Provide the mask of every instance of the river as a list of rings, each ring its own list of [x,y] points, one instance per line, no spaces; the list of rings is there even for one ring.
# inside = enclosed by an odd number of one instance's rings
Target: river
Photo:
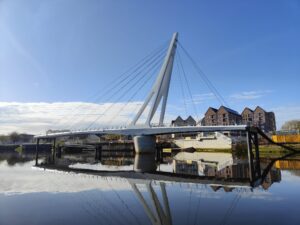
[[[74,170],[46,169],[35,167],[33,157],[3,155],[0,159],[0,225],[69,224],[161,224],[264,224],[281,224],[300,225],[300,155],[293,155],[277,160],[271,156],[265,156],[259,160],[260,172],[259,179],[249,180],[250,172],[247,158],[225,153],[217,153],[213,156],[206,153],[188,153],[165,158],[158,166],[157,173],[133,173],[134,158],[112,157],[97,163],[72,162],[68,167],[97,170],[100,174]]]

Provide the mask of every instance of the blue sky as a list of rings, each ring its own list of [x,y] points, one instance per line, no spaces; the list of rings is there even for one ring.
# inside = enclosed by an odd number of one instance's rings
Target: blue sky
[[[44,103],[51,104],[59,102],[90,102],[89,96],[104,88],[108,83],[154,49],[169,40],[173,32],[178,31],[181,44],[185,47],[221,94],[230,107],[241,112],[245,106],[253,107],[260,105],[267,110],[273,110],[277,115],[278,127],[286,120],[300,118],[299,84],[300,80],[300,1],[296,0],[282,1],[137,1],[78,1],[69,0],[33,1],[2,0],[0,4],[0,100],[2,104],[2,117],[8,112],[16,111],[20,115],[23,111],[17,108],[26,104]],[[196,72],[185,58],[183,64],[190,81],[193,98],[198,99],[196,107],[200,118],[209,106],[219,107],[220,103],[211,95],[211,91],[199,80],[194,77]],[[172,117],[179,114],[185,116],[179,81],[174,68],[174,75],[171,84],[168,114]],[[19,128],[13,124],[18,124],[11,115],[12,121],[2,132]],[[14,110],[5,108],[13,102],[15,106]],[[188,115],[194,113],[189,103]],[[142,101],[144,95],[140,94],[136,101]]]

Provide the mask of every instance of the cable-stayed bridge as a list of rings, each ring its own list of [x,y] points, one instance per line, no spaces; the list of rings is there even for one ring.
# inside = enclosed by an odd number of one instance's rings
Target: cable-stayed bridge
[[[133,136],[135,149],[136,153],[154,153],[156,150],[156,135],[180,133],[212,132],[217,131],[245,131],[247,135],[249,161],[253,159],[252,148],[253,143],[258,157],[258,132],[264,137],[269,138],[257,128],[250,127],[245,125],[217,126],[196,126],[174,127],[168,127],[164,126],[164,121],[169,91],[171,78],[178,41],[178,33],[174,33],[168,48],[156,80],[153,85],[144,102],[131,122],[127,127],[115,129],[91,129],[93,123],[97,121],[99,117],[88,126],[89,129],[81,131],[70,131],[36,136],[38,149],[39,140],[43,139],[54,140],[57,138],[67,136],[76,136],[93,134],[97,135],[112,134],[128,135]],[[215,95],[221,102],[225,103],[225,101],[213,85],[209,81],[205,75],[203,80],[214,91]],[[152,123],[154,116],[158,111],[160,105],[159,121],[158,126],[153,126]],[[154,60],[158,66],[158,62],[162,58],[163,52],[160,52]],[[134,80],[131,78],[124,83],[127,84]],[[145,122],[139,123],[143,116],[145,117]],[[133,87],[137,81],[133,85],[128,88]],[[149,63],[147,62],[143,62],[142,64]],[[195,64],[192,58],[191,61]],[[121,85],[122,88],[125,85]],[[119,92],[119,88],[116,92]],[[196,68],[200,69],[195,65]],[[120,82],[124,79],[123,77]]]
[[[129,125],[126,127],[115,129],[91,129],[93,122],[87,128],[87,130],[77,130],[64,132],[60,132],[44,135],[39,135],[35,137],[41,139],[54,138],[64,136],[90,134],[94,134],[98,135],[105,134],[116,134],[137,136],[144,135],[152,135],[176,133],[201,132],[222,131],[237,131],[246,130],[247,126],[243,125],[227,126],[197,126],[175,127],[167,127],[163,125],[166,109],[170,85],[171,78],[174,62],[178,41],[178,33],[174,33],[157,77],[155,82],[147,96],[143,104]],[[160,112],[158,125],[153,126],[152,123],[154,116],[158,111],[160,105]],[[144,115],[146,121],[142,123],[138,123]],[[156,59],[160,60],[162,54],[161,51]],[[222,98],[216,90],[216,94],[221,100]],[[133,80],[129,79],[127,83]]]

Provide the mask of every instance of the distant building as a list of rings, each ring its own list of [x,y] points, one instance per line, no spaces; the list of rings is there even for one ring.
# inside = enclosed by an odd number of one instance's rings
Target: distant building
[[[201,125],[206,126],[217,126],[236,125],[245,124],[243,125],[257,126],[265,132],[269,132],[276,131],[276,123],[275,116],[274,112],[268,112],[259,106],[258,106],[253,110],[247,107],[243,111],[240,115],[237,111],[236,111],[224,106],[222,106],[218,109],[211,107],[209,107],[205,114],[205,117],[201,121]]]
[[[179,116],[174,120],[172,120],[171,125],[174,126],[196,126],[196,120],[191,116],[190,116],[186,119],[185,120],[183,119]]]
[[[176,119],[171,121],[171,125],[175,127],[186,126],[196,126],[196,124],[197,124],[195,119],[191,116],[190,115],[187,119],[183,120],[185,119],[182,119],[179,115]],[[185,134],[172,134],[170,137],[170,138],[187,137],[187,136],[192,137],[196,136],[196,134],[187,133]],[[168,135],[165,135],[165,137],[169,137]]]
[[[253,125],[254,117],[254,111],[247,107],[243,110],[243,111],[241,115],[242,115],[242,124],[244,124]]]
[[[236,111],[231,109],[224,106],[221,106],[218,110],[217,115],[218,121],[218,125],[224,125],[222,126],[233,125],[237,125],[241,124],[242,120],[242,118],[240,114]]]
[[[254,111],[246,107],[243,111],[242,114],[242,118],[243,124],[247,125],[256,126],[263,130],[263,131],[268,132],[276,131],[276,123],[275,116],[274,112],[268,112],[259,106],[257,106]]]
[[[222,106],[218,109],[216,109],[212,107],[209,107],[205,114],[205,116],[201,123],[202,125],[209,126],[218,126],[225,125],[223,126],[230,125],[236,125],[241,124],[242,120],[242,118],[240,114],[236,111],[224,106]]]
[[[205,116],[203,120],[202,125],[209,126],[216,126],[218,123],[217,116],[217,112],[218,110],[212,107],[209,107],[205,114]]]

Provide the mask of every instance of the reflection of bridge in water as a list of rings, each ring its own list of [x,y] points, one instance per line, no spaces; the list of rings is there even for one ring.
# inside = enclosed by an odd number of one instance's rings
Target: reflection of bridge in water
[[[264,164],[259,160],[261,171],[255,173],[261,175],[252,181],[249,173],[250,167],[248,160],[233,161],[232,164],[220,169],[217,173],[223,170],[240,169],[240,173],[234,173],[218,174],[205,174],[198,176],[187,171],[179,171],[180,173],[175,169],[174,173],[159,171],[151,173],[136,173],[132,171],[99,171],[76,168],[71,168],[47,165],[43,168],[54,168],[65,171],[91,175],[91,178],[95,178],[100,177],[114,183],[109,185],[113,190],[119,186],[129,186],[152,224],[173,224],[174,212],[172,209],[174,195],[168,193],[168,190],[174,190],[174,188],[180,192],[193,192],[196,196],[189,198],[195,198],[200,199],[210,195],[209,193],[219,193],[233,192],[236,196],[227,204],[234,205],[229,207],[230,211],[237,207],[239,200],[244,196],[252,195],[253,191],[263,193],[263,189],[267,189],[275,182],[280,182],[281,178],[280,170],[275,168],[274,166],[278,160],[284,160],[288,161],[291,154],[272,160],[267,164],[264,159]],[[125,198],[119,197],[120,203],[125,204],[124,207],[129,211]],[[135,159],[135,162],[142,160],[138,154]],[[67,173],[71,175],[74,176],[74,173]],[[183,175],[181,172],[185,172]]]
[[[47,169],[57,169],[63,171],[96,175],[103,177],[109,176],[112,177],[119,177],[129,179],[136,179],[172,182],[203,184],[208,184],[214,186],[246,187],[258,187],[264,182],[266,177],[268,177],[269,186],[274,182],[280,181],[281,177],[280,170],[272,165],[277,161],[277,159],[261,162],[260,158],[250,161],[247,159],[233,159],[227,162],[219,168],[216,160],[212,161],[206,156],[210,153],[204,153],[202,157],[200,153],[196,153],[199,160],[183,157],[181,153],[178,153],[174,158],[171,165],[163,162],[155,162],[159,167],[156,171],[140,173],[136,171],[137,166],[141,171],[144,167],[148,167],[149,161],[148,155],[140,154],[136,154],[133,161],[127,155],[127,160],[123,166],[114,162],[114,157],[108,155],[109,160],[103,157],[100,162],[99,166],[90,160],[91,164],[85,164],[80,155],[75,154],[71,157],[68,155],[66,159],[63,158],[56,161],[55,164],[42,164],[38,166]],[[256,169],[252,172],[257,176],[251,176],[251,169]],[[123,157],[115,157],[119,160]],[[167,165],[170,169],[164,169]],[[79,157],[79,161],[75,160]],[[209,156],[211,157],[218,158],[214,156]],[[214,155],[219,153],[213,153]],[[224,153],[220,153],[222,156]]]

